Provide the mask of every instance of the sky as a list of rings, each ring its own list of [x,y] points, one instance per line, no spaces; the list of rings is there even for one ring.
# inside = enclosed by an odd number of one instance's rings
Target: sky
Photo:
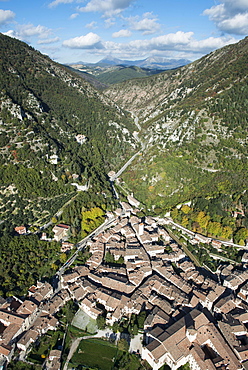
[[[248,0],[0,0],[0,32],[7,35],[22,40],[59,63],[75,63],[80,61],[94,63],[109,55],[124,60],[140,60],[151,56],[177,59],[185,58],[193,61],[214,50],[242,39],[248,35]]]

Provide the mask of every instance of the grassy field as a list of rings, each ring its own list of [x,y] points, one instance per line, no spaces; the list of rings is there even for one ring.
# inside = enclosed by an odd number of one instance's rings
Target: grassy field
[[[107,342],[100,339],[89,339],[81,341],[77,351],[73,356],[69,365],[76,366],[80,364],[86,366],[90,368],[95,368],[101,370],[111,370],[114,364],[113,360],[117,354],[118,349],[113,345]]]

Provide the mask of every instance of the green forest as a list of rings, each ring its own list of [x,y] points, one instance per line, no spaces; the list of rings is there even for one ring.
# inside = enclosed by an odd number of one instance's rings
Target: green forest
[[[38,225],[49,220],[63,204],[75,195],[76,187],[69,184],[74,183],[81,185],[89,184],[92,189],[92,196],[99,192],[111,192],[107,174],[112,169],[116,170],[135,149],[132,134],[134,127],[130,114],[120,109],[82,78],[65,67],[56,63],[19,40],[8,37],[0,34],[0,88],[1,92],[0,99],[1,106],[0,117],[2,122],[0,134],[0,184],[1,194],[0,219],[4,219],[7,228],[9,221],[13,224],[25,223]],[[85,142],[81,144],[76,141],[77,134],[85,135]],[[55,155],[56,161],[51,160]],[[120,146],[118,140],[123,141]]]
[[[1,261],[0,268],[0,287],[1,285],[0,295],[6,297],[15,295],[20,296],[26,296],[28,288],[39,280],[46,278],[49,279],[57,269],[60,264],[59,258],[60,246],[58,243],[41,241],[37,235],[16,236],[6,235],[7,234],[0,236],[0,257]]]

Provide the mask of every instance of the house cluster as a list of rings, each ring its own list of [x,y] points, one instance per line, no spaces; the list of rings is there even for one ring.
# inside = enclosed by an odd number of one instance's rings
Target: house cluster
[[[47,235],[44,231],[42,234],[40,240],[46,241],[50,241],[54,240],[61,243],[61,247],[60,249],[61,253],[66,253],[73,249],[74,245],[74,244],[67,241],[68,237],[69,229],[70,231],[70,226],[68,225],[62,224],[58,224],[54,226],[52,230],[54,234],[53,239],[47,236]]]
[[[248,369],[248,255],[244,254],[243,265],[238,269],[230,265],[225,267],[216,275],[195,267],[178,244],[174,241],[163,227],[152,217],[138,218],[137,213],[137,204],[130,198],[128,202],[121,202],[121,208],[116,210],[112,226],[86,242],[91,255],[84,266],[77,266],[63,273],[60,278],[60,291],[53,295],[51,287],[45,296],[42,292],[45,287],[35,287],[26,301],[17,303],[16,299],[11,302],[12,307],[2,306],[0,310],[0,321],[5,329],[2,331],[0,353],[6,359],[7,349],[11,352],[11,346],[15,346],[25,353],[28,347],[39,335],[57,324],[54,314],[70,299],[74,300],[82,310],[95,320],[102,313],[101,304],[107,312],[106,322],[111,325],[132,314],[138,314],[145,309],[147,313],[144,328],[145,344],[142,348],[141,357],[149,363],[153,369],[157,370],[166,363],[174,370],[178,369],[181,365],[188,363],[193,370],[204,370],[208,369],[231,370]],[[116,262],[122,257],[122,265],[105,263],[106,254],[111,254]],[[20,328],[11,336],[6,330],[16,328]],[[52,353],[51,358],[47,363],[51,365],[54,358]],[[5,317],[15,317],[9,321]]]
[[[35,286],[30,287],[27,298],[23,301],[15,297],[12,297],[6,300],[1,298],[0,303],[0,367],[4,368],[5,364],[10,361],[16,349],[21,352],[25,353],[28,347],[49,330],[55,330],[58,324],[57,320],[53,314],[56,310],[49,310],[47,306],[53,303],[57,310],[64,304],[65,298],[62,294],[64,292],[60,292],[60,298],[59,305],[55,300],[56,296],[53,298],[53,289],[51,285],[47,283],[39,283]]]
[[[174,370],[186,363],[190,364],[191,369],[248,369],[248,320],[248,276],[245,260],[241,270],[236,270],[230,265],[224,268],[218,276],[196,268],[181,248],[151,216],[141,220],[136,214],[135,207],[129,203],[121,202],[122,208],[115,211],[117,217],[113,226],[93,239],[88,244],[91,255],[85,266],[79,266],[61,277],[62,286],[89,316],[96,319],[102,312],[97,303],[101,303],[107,311],[107,323],[111,325],[132,314],[145,310],[149,313],[145,322],[145,332],[146,344],[143,348],[141,355],[156,370],[166,363]],[[111,253],[116,261],[122,256],[124,262],[123,267],[109,267],[104,261],[105,253]]]

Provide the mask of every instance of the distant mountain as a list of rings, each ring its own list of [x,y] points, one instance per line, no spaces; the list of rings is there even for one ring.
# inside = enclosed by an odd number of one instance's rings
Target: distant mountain
[[[78,65],[74,66],[75,65],[68,66],[70,65],[65,65],[65,66],[75,73],[76,73],[81,77],[87,81],[97,89],[99,90],[103,90],[107,88],[109,86],[105,83],[100,81],[102,80],[99,78],[94,77],[92,74],[80,70],[80,66],[81,67],[83,66],[79,64],[79,70],[77,67]],[[118,82],[121,82],[121,80],[118,80]]]
[[[110,85],[122,82],[130,79],[139,78],[150,76],[161,72],[161,70],[157,69],[143,68],[131,65],[132,66],[125,66],[120,64],[116,65],[115,64],[111,65],[110,64],[100,63],[96,65],[84,65],[79,62],[75,64],[65,65],[66,67],[80,75],[83,78],[89,82],[96,88],[102,90],[106,89]]]
[[[188,64],[192,62],[191,61],[187,59],[171,59],[159,57],[149,57],[144,60],[145,61],[140,61],[140,63],[138,63],[138,60],[136,65],[144,68],[159,69],[165,70],[168,69],[172,69],[180,67]]]
[[[117,58],[115,58],[110,55],[106,57],[100,60],[100,61],[92,64],[97,65],[102,65],[100,66],[105,65],[103,66],[110,65],[124,65],[122,60]]]
[[[159,69],[162,70],[177,68],[185,65],[191,63],[191,61],[186,59],[170,59],[162,57],[149,57],[145,59],[139,60],[129,61],[131,60],[122,60],[111,56],[107,56],[96,63],[89,63],[79,62],[76,64],[81,64],[93,66],[115,66],[119,65],[124,66],[137,66],[141,68]]]
[[[99,70],[95,76],[97,80],[106,85],[110,85],[122,82],[128,80],[136,78],[142,78],[156,74],[161,72],[161,70],[154,69],[142,68],[135,66],[126,66],[116,65],[118,66],[113,66],[109,68],[107,68],[103,71],[99,72]]]
[[[133,61],[123,60],[109,56],[96,63],[88,63],[78,62],[69,64],[68,67],[73,69],[81,74],[81,76],[90,82],[97,88],[102,89],[106,88],[106,85],[110,85],[128,80],[130,79],[146,77],[159,73],[165,70],[178,68],[190,63],[190,61],[185,59],[170,59],[159,57],[150,57],[143,60],[137,60]]]

